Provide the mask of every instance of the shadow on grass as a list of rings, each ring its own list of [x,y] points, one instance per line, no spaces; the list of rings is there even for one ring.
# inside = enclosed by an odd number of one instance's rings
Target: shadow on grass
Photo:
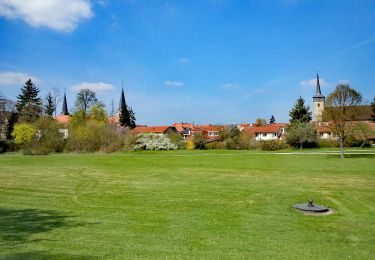
[[[56,259],[98,259],[98,257],[92,256],[81,255],[63,254],[57,254],[35,251],[37,252],[31,252],[20,253],[10,254],[3,257],[0,258],[3,259],[30,259]]]
[[[345,159],[356,158],[369,158],[373,159],[375,158],[375,154],[345,154],[344,152],[344,155]],[[338,154],[331,154],[326,156],[328,158],[340,158],[340,155]]]
[[[15,243],[22,243],[29,242],[29,236],[36,234],[46,232],[59,228],[69,228],[83,226],[91,223],[83,223],[72,220],[73,216],[63,215],[56,211],[52,210],[28,209],[14,209],[0,208],[0,237],[3,241],[7,241],[15,245]],[[31,240],[34,242],[37,240]]]

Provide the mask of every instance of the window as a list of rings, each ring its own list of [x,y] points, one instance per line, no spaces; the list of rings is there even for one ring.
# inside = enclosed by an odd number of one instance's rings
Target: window
[[[274,136],[277,137],[277,133],[274,133]]]
[[[259,137],[259,133],[256,133],[256,137]]]
[[[262,134],[264,138],[265,137],[267,136],[267,133],[264,133]]]
[[[208,136],[219,136],[219,132],[217,131],[208,131]]]

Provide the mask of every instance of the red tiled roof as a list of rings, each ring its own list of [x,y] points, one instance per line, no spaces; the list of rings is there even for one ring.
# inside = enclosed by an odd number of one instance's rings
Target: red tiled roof
[[[171,127],[169,126],[149,126],[151,127],[143,126],[136,126],[132,131],[132,133],[136,134],[143,133],[164,133]]]
[[[189,123],[175,123],[171,125],[171,126],[175,127],[178,132],[183,132],[184,130],[184,128],[191,128],[189,129],[193,128],[193,124]]]
[[[55,119],[59,122],[63,124],[65,124],[69,123],[71,117],[69,116],[71,115],[57,115]]]

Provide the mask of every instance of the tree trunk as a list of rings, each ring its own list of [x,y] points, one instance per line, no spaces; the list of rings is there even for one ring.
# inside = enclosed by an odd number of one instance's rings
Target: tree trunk
[[[343,149],[344,140],[340,138],[340,158],[343,159],[344,159],[344,147]]]
[[[300,149],[304,148],[303,147],[303,143],[301,141],[300,145]]]

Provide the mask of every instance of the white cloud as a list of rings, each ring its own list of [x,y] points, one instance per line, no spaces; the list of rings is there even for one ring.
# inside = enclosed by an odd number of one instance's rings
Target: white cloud
[[[88,82],[85,82],[78,84],[71,87],[72,90],[77,92],[83,89],[89,89],[93,91],[109,91],[114,89],[113,85],[107,83],[99,82],[94,82],[90,83]]]
[[[178,62],[180,64],[186,64],[190,62],[190,59],[185,57],[183,57],[179,59]]]
[[[27,73],[20,72],[2,71],[4,72],[0,72],[0,86],[12,86],[19,85],[24,83],[29,79],[30,79],[35,83],[39,82],[38,78],[34,76]]]
[[[21,19],[33,27],[47,27],[53,30],[67,32],[71,31],[75,29],[80,20],[88,19],[93,15],[89,0],[0,0],[0,15],[12,19]]]
[[[222,89],[229,90],[235,90],[239,88],[239,85],[230,83],[225,83],[227,84],[222,85]]]
[[[304,80],[299,83],[299,87],[300,86],[304,88],[312,88],[316,87],[317,83],[317,81],[314,77],[314,79]],[[329,85],[324,79],[320,78],[319,80],[320,82],[320,86],[323,87],[329,87],[330,83]]]
[[[180,87],[184,86],[184,83],[183,82],[175,81],[166,81],[165,84],[166,86],[171,87]]]

